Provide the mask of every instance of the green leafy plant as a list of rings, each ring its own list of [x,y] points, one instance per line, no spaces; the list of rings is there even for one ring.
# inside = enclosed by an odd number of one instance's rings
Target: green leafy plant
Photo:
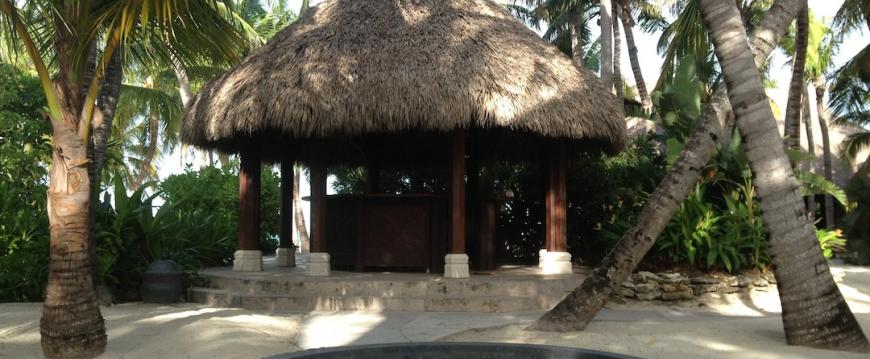
[[[818,229],[816,231],[820,246],[822,250],[824,257],[828,259],[832,258],[835,253],[841,253],[845,251],[847,240],[843,238],[843,234],[841,230],[834,230]]]

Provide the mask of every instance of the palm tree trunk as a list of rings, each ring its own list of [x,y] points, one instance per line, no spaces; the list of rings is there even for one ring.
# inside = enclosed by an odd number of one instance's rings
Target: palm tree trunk
[[[310,6],[309,7],[310,0],[303,0],[301,4],[299,15],[300,16],[304,15],[307,10],[308,10]]]
[[[638,92],[641,98],[642,105],[646,111],[650,111],[652,108],[652,104],[650,96],[648,92],[639,62],[638,53],[633,33],[633,28],[634,24],[627,6],[627,2],[623,0],[623,5],[621,13],[621,19],[622,23],[632,70]]]
[[[621,67],[621,36],[619,26],[619,22],[612,18],[611,20],[612,25],[613,57],[613,80],[615,91],[617,98],[621,103],[624,99],[624,91],[622,82]],[[612,0],[612,13],[617,16],[621,11],[617,0]]]
[[[302,207],[301,190],[301,165],[296,165],[294,168],[293,203],[295,213],[294,217],[296,228],[300,243],[302,253],[310,253],[310,242],[305,219]]]
[[[571,35],[572,57],[573,64],[578,68],[583,68],[584,59],[582,35],[583,23],[581,19],[582,15],[579,9],[575,8],[570,16],[571,26]]]
[[[151,170],[153,161],[156,155],[159,136],[159,119],[153,109],[149,123],[149,142],[148,147],[141,163],[140,164],[137,176],[131,186],[133,191],[135,191],[139,189],[144,181],[149,177]]]
[[[66,105],[64,119],[52,119],[52,141],[53,149],[48,194],[48,215],[50,223],[50,253],[51,259],[41,321],[41,341],[44,355],[49,358],[89,358],[97,356],[105,350],[106,342],[105,326],[97,301],[93,280],[91,243],[89,239],[91,187],[87,166],[88,160],[86,143],[80,139],[75,125],[80,106]],[[76,100],[65,98],[67,104]],[[69,88],[64,85],[57,88]],[[67,93],[71,97],[78,97]]]
[[[695,186],[702,170],[714,153],[716,144],[723,135],[723,129],[730,128],[732,116],[726,90],[720,86],[704,109],[703,117],[687,141],[671,169],[644,206],[634,227],[627,231],[603,260],[584,282],[555,307],[532,325],[530,329],[554,331],[582,330],[604,306],[609,296],[624,282],[653,245],[679,206]],[[803,0],[777,0],[766,14],[752,38],[756,64],[763,64],[797,13],[796,5]]]
[[[813,173],[815,172],[816,154],[816,149],[814,141],[813,130],[810,111],[808,93],[806,84],[804,84],[801,89],[802,105],[801,116],[805,129],[805,133],[807,137],[807,152],[809,156],[809,160],[806,162],[807,166],[806,172]],[[816,202],[814,193],[810,193],[807,199],[806,205],[807,207],[807,213],[810,223],[815,224],[815,220]]]
[[[807,219],[799,190],[799,186],[784,150],[774,117],[764,90],[758,68],[751,55],[739,11],[733,2],[716,0],[699,0],[700,9],[722,69],[739,130],[745,140],[746,152],[758,191],[764,224],[770,239],[772,258],[783,311],[782,316],[788,344],[824,348],[868,352],[870,346],[859,325],[839,290],[820,250],[813,225]]]
[[[111,136],[112,125],[123,79],[123,64],[120,46],[113,54],[106,68],[97,102],[99,111],[95,112],[92,122],[92,132],[93,136],[88,146],[89,158],[93,158],[88,167],[92,187],[91,192],[91,204],[96,206],[99,202],[102,173],[108,141]],[[96,259],[96,250],[95,233],[89,231],[90,256]],[[96,67],[95,50],[94,51],[94,60],[87,65],[89,70],[84,83],[88,84],[92,78],[92,69]],[[102,286],[101,279],[95,274],[93,278],[95,286]],[[92,261],[92,273],[98,273],[96,261]],[[91,224],[93,224],[94,217],[90,216]]]
[[[611,0],[600,0],[599,24],[601,29],[600,36],[600,60],[599,64],[600,70],[600,77],[606,89],[611,92],[613,87],[612,72],[613,67],[612,48],[612,17]]]
[[[818,119],[821,132],[823,145],[823,156],[824,176],[827,181],[833,181],[832,170],[832,159],[831,146],[828,128],[828,122],[827,113],[825,109],[824,97],[826,89],[825,81],[818,75],[814,80],[815,93]],[[826,228],[832,230],[836,224],[833,197],[829,194],[825,194],[824,200]]]
[[[795,151],[800,150],[800,127],[802,99],[802,93],[801,88],[805,87],[804,76],[805,65],[806,65],[808,26],[808,11],[805,0],[796,20],[797,27],[795,42],[795,52],[793,56],[793,64],[788,96],[784,120],[784,136],[786,139],[784,144],[785,148]],[[794,161],[792,161],[792,168],[798,164]]]

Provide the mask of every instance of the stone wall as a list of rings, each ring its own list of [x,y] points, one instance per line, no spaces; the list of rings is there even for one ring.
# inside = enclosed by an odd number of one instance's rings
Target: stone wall
[[[623,298],[650,301],[658,300],[665,301],[681,301],[694,299],[707,293],[728,294],[746,292],[754,290],[761,291],[766,291],[770,288],[775,286],[776,282],[772,273],[749,273],[733,275],[727,274],[711,274],[689,275],[678,272],[670,272],[654,273],[642,271],[632,274],[629,280],[623,283],[618,296]]]

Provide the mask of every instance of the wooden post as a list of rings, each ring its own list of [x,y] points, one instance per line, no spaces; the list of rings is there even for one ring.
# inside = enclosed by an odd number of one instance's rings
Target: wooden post
[[[293,194],[294,176],[294,164],[291,159],[286,158],[281,161],[280,207],[280,230],[279,245],[276,251],[276,265],[286,267],[295,266],[295,250],[292,239],[294,218]]]
[[[548,143],[545,150],[549,155],[546,203],[546,235],[545,239],[546,251],[542,251],[540,266],[544,274],[564,274],[572,272],[571,256],[568,252],[567,239],[567,198],[566,194],[567,158],[565,143],[557,140],[558,142]]]
[[[326,235],[325,231],[326,227],[326,202],[327,168],[323,162],[315,161],[311,166],[311,199],[310,203],[311,217],[311,222],[310,245],[311,251],[308,256],[308,264],[307,275],[314,276],[328,276],[330,273],[330,257],[327,251]]]
[[[260,189],[261,165],[259,155],[253,152],[244,152],[240,153],[241,161],[239,178],[240,182],[239,193],[240,202],[239,213],[239,238],[237,250],[259,250],[260,224]]]
[[[466,133],[464,129],[457,129],[451,136],[449,167],[450,202],[450,226],[448,252],[445,258],[445,278],[469,278],[469,273],[468,257],[465,253],[466,249],[466,204],[465,181],[466,163],[465,158],[466,150]]]
[[[321,163],[313,163],[310,169],[311,177],[311,194],[310,201],[311,231],[310,235],[311,249],[311,253],[322,253],[326,251],[325,236],[325,209],[327,176],[327,168]]]
[[[549,149],[550,159],[548,171],[548,185],[546,197],[546,248],[548,252],[567,252],[567,231],[566,220],[567,210],[566,187],[566,177],[567,167],[566,150],[563,143],[560,142],[548,145]]]
[[[465,170],[466,172],[465,149],[465,130],[460,129],[455,131],[452,136],[451,143],[450,170],[450,202],[451,222],[448,253],[453,254],[465,254],[466,216]]]
[[[280,231],[279,248],[288,248],[293,247],[292,237],[294,217],[293,198],[294,169],[292,160],[284,159],[281,163],[280,205],[281,203],[280,214]]]
[[[245,151],[240,153],[241,162],[239,176],[239,234],[237,250],[234,254],[233,271],[262,271],[262,253],[259,249],[260,227],[260,192],[261,164],[259,154],[253,151]]]

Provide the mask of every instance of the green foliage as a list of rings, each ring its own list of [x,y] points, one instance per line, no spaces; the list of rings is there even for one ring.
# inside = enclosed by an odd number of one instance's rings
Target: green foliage
[[[833,257],[834,253],[841,253],[845,251],[847,240],[843,238],[841,230],[836,230],[816,229],[817,235],[821,249],[825,258],[829,259]]]
[[[37,79],[5,64],[0,64],[0,302],[11,301],[30,301],[39,300],[47,277],[49,229],[46,207],[47,164],[50,154],[48,135],[50,128],[48,122],[43,119],[42,111],[45,101]]]
[[[237,233],[239,201],[239,184],[237,168],[237,164],[221,168],[212,166],[196,171],[187,170],[184,174],[175,175],[167,178],[159,184],[160,195],[168,203],[174,204],[179,210],[183,210],[189,213],[206,210],[218,220],[230,224],[232,232]],[[261,179],[261,195],[260,248],[265,253],[273,253],[277,247],[277,240],[279,232],[280,184],[280,177],[269,167],[263,167]]]
[[[145,190],[151,187],[149,183],[128,196],[122,180],[116,179],[114,186],[114,199],[110,202],[109,195],[96,212],[95,231],[97,243],[97,266],[103,282],[113,288],[117,297],[127,300],[136,300],[144,269],[152,262],[159,259],[170,259],[178,263],[190,274],[205,266],[230,264],[235,246],[236,233],[234,226],[219,218],[207,208],[190,209],[181,201],[176,203],[168,202],[156,209],[152,202],[161,194],[146,195]]]
[[[845,234],[848,239],[848,249],[851,254],[849,258],[850,262],[861,265],[870,265],[870,175],[858,172],[850,181],[846,188],[850,204],[851,211],[844,219],[844,224]]]

